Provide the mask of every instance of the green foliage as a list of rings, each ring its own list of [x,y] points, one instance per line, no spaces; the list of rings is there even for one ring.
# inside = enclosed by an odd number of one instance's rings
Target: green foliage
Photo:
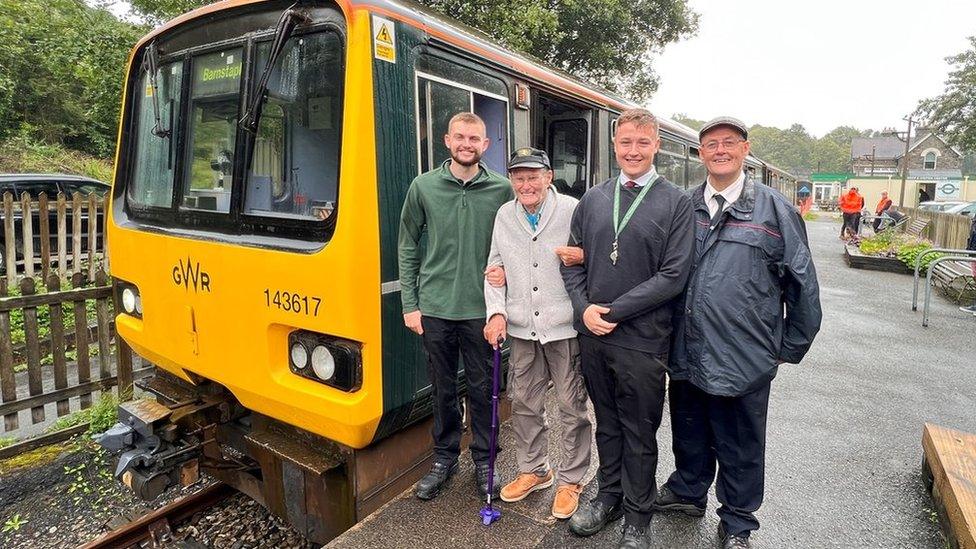
[[[694,34],[697,30],[699,16],[688,5],[687,0],[565,0],[558,2],[547,0],[419,0],[420,3],[473,27],[513,49],[527,53],[559,68],[609,89],[639,100],[648,99],[657,88],[657,76],[652,67],[650,52],[659,51],[663,46]],[[133,0],[129,3],[138,13],[156,23],[172,18],[193,8],[211,3],[205,0]]]
[[[72,480],[67,492],[73,495],[73,503],[77,505],[82,504],[95,507],[96,515],[101,516],[105,510],[101,506],[105,498],[118,493],[118,484],[112,481],[113,475],[108,466],[107,452],[99,446],[90,446],[91,457],[74,466],[64,466],[64,475]]]
[[[68,149],[62,145],[44,143],[34,138],[23,136],[17,136],[0,143],[0,172],[9,173],[42,173],[53,172],[86,176],[109,183],[112,178],[112,165],[109,159],[97,157],[78,151]]]
[[[897,250],[896,257],[910,268],[914,269],[918,255],[924,251],[932,248],[932,244],[927,241],[921,241],[914,243],[906,243]],[[923,273],[927,272],[929,265],[937,259],[945,255],[940,252],[934,252],[924,256],[920,265],[919,272]]]
[[[969,37],[970,48],[966,51],[946,59],[954,68],[949,74],[944,92],[939,96],[922,101],[919,106],[919,111],[928,118],[929,127],[936,128],[945,134],[952,143],[965,150],[976,150],[976,36]]]
[[[0,437],[0,448],[4,448],[13,444],[18,440],[14,437]]]
[[[809,211],[803,215],[803,219],[806,221],[814,221],[818,219],[819,218],[818,214],[815,213],[811,211]]]
[[[104,432],[114,425],[118,420],[118,410],[119,400],[111,393],[106,392],[90,407],[59,418],[56,422],[47,428],[47,432],[54,432],[89,423],[88,434],[95,434]]]
[[[18,530],[24,525],[30,522],[21,518],[20,514],[15,514],[10,518],[6,520],[0,532],[5,533]]]
[[[146,29],[119,20],[106,10],[90,7],[81,0],[0,0],[0,142],[17,136],[33,142],[56,143],[101,157],[107,157],[113,152],[121,95],[121,82],[129,50]]]

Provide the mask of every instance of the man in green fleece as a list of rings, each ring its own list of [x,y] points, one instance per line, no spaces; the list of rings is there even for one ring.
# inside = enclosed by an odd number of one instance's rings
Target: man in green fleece
[[[416,484],[415,495],[426,501],[435,497],[457,470],[462,426],[456,383],[458,354],[463,359],[473,437],[470,448],[476,471],[477,486],[483,498],[487,494],[489,442],[491,419],[490,391],[491,347],[483,337],[485,311],[483,280],[495,215],[500,206],[513,198],[512,187],[504,177],[487,169],[480,161],[489,144],[484,122],[474,113],[459,113],[451,119],[444,140],[452,158],[439,167],[415,178],[408,190],[402,210],[399,234],[399,267],[404,324],[422,337],[434,399],[434,462],[429,473]],[[498,497],[500,482],[496,475],[493,496]],[[427,235],[426,250],[419,245],[424,231]]]

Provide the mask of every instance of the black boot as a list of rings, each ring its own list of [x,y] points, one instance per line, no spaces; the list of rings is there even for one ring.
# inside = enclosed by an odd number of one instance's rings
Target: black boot
[[[624,512],[620,503],[610,506],[599,500],[593,500],[588,504],[582,506],[574,513],[569,522],[569,528],[571,532],[579,536],[589,536],[597,533],[607,524],[620,518]]]
[[[666,484],[659,491],[653,503],[654,509],[660,511],[669,511],[680,512],[693,517],[702,517],[705,513],[705,507],[698,505],[691,501],[679,498]]]
[[[722,549],[751,549],[752,547],[749,537],[749,531],[738,534],[728,534],[721,522],[718,527],[718,537],[720,541]]]
[[[650,539],[646,527],[642,528],[631,524],[625,524],[622,537],[617,549],[648,549],[650,545]]]
[[[457,472],[458,466],[456,461],[450,464],[434,462],[429,473],[422,478],[416,485],[414,494],[421,500],[430,500],[434,498],[439,494],[441,490],[447,486],[451,478]]]
[[[476,464],[476,482],[480,497],[483,499],[487,498],[488,488],[488,476],[489,468],[487,464]],[[500,499],[501,480],[497,471],[494,470],[492,492],[492,501]]]

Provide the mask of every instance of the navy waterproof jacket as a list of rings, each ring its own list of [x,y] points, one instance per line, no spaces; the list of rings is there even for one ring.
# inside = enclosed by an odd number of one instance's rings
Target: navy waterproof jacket
[[[747,177],[740,197],[728,208],[715,228],[710,227],[710,216],[704,200],[704,184],[690,191],[695,219],[696,251],[683,305],[676,309],[670,363],[670,378],[689,381],[706,393],[719,396],[739,396],[757,389],[775,377],[779,362],[799,363],[810,347],[820,327],[822,316],[817,279],[803,220],[797,211],[783,195]]]

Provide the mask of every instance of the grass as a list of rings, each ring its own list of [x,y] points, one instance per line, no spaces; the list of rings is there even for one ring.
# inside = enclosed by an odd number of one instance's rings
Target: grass
[[[95,434],[104,432],[114,425],[118,420],[118,412],[119,400],[113,393],[103,393],[99,399],[89,408],[72,413],[59,419],[47,428],[47,432],[54,432],[89,423],[88,434]]]
[[[0,144],[0,173],[49,173],[53,172],[86,176],[105,182],[111,182],[113,170],[111,160],[94,157],[56,145],[46,144],[23,137],[14,137]]]
[[[814,221],[818,219],[819,215],[811,211],[809,211],[803,215],[803,219],[806,221]]]
[[[13,444],[18,440],[14,437],[0,437],[0,448],[4,448]]]

